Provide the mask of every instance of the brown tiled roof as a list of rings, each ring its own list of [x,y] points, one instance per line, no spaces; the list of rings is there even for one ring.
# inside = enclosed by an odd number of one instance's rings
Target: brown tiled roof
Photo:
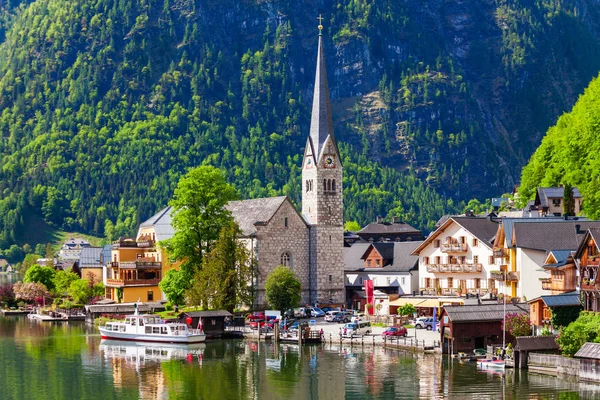
[[[399,234],[416,233],[420,233],[421,231],[403,222],[396,223],[390,222],[385,222],[379,223],[375,222],[369,224],[357,233],[361,236],[365,236],[371,234],[384,234],[388,235]]]
[[[379,271],[384,272],[408,272],[416,268],[418,264],[418,256],[411,255],[413,250],[423,242],[402,242],[380,243],[374,243],[372,245],[383,244],[393,246],[393,256],[392,263],[380,268],[371,268],[365,269],[371,272]],[[361,258],[367,250],[372,244],[370,243],[357,242],[350,247],[344,248],[344,271],[355,271],[364,270],[364,260]]]
[[[559,346],[557,345],[555,336],[525,336],[521,337],[516,337],[516,344],[514,349],[517,351],[533,351],[554,350],[558,350]]]
[[[522,314],[529,314],[529,306],[525,303],[523,304],[506,304],[506,307],[502,304],[482,305],[447,306],[444,308],[450,319],[453,323],[477,322],[486,321],[499,321],[503,320],[505,314],[517,313]]]

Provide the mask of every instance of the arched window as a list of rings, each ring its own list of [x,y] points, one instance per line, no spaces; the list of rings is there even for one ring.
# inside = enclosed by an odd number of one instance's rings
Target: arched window
[[[292,258],[290,253],[288,252],[284,252],[281,256],[281,265],[286,266],[284,267],[292,268]]]
[[[324,179],[323,182],[323,190],[326,191],[327,191],[327,179]]]
[[[335,193],[336,189],[336,182],[334,178],[332,181],[332,191],[334,191]]]
[[[313,191],[313,181],[311,180],[309,181],[310,191]]]
[[[307,193],[310,189],[309,181],[307,180],[306,180],[305,185],[306,189],[305,189]]]

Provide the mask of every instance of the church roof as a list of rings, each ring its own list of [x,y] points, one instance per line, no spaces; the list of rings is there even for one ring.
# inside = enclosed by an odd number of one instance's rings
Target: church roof
[[[311,140],[315,159],[319,160],[324,144],[330,135],[338,153],[334,135],[328,85],[324,52],[323,47],[323,37],[319,34],[318,43],[318,50],[315,79],[310,131],[310,142]]]
[[[274,197],[253,199],[229,202],[226,207],[232,214],[235,220],[238,224],[244,236],[251,236],[257,233],[255,224],[260,223],[267,223],[287,198],[287,196],[280,196]]]
[[[403,222],[374,222],[369,224],[362,229],[357,233],[360,236],[365,236],[371,234],[384,234],[389,235],[398,234],[417,233],[421,234],[421,231]]]
[[[256,233],[255,223],[268,222],[281,205],[287,198],[287,196],[279,196],[277,197],[262,198],[236,201],[230,201],[225,208],[231,212],[234,219],[238,224],[244,236],[251,236]],[[174,230],[172,226],[172,207],[169,206],[163,209],[140,225],[140,228],[145,227],[153,226],[156,234],[156,240],[161,241],[171,238],[174,234]]]

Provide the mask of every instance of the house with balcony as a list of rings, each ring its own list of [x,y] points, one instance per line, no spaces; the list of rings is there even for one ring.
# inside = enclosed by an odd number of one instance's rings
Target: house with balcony
[[[568,267],[564,266],[559,267],[552,265],[545,269],[546,262],[556,258],[564,258],[564,254],[559,251],[576,251],[587,229],[596,226],[600,227],[600,221],[591,221],[578,219],[550,218],[503,218],[498,230],[494,244],[494,256],[509,273],[517,273],[519,279],[510,281],[507,294],[511,297],[518,297],[526,300],[549,294],[545,288],[551,288],[552,269],[554,270],[555,280],[555,288],[558,283],[559,279]],[[549,258],[551,251],[555,256]],[[560,284],[568,289],[568,285]]]
[[[600,227],[588,229],[575,254],[574,258],[578,261],[579,265],[580,284],[583,302],[583,306],[586,311],[600,312],[600,278],[599,274],[600,266]]]
[[[492,249],[494,236],[497,230],[498,222],[492,215],[486,217],[470,216],[451,216],[445,219],[434,232],[411,253],[419,257],[419,294],[452,296],[463,295],[483,295],[490,292],[498,293],[497,280],[491,275],[500,268],[495,262]]]
[[[111,260],[106,263],[104,273],[105,297],[119,302],[153,301],[162,300],[162,295],[158,285],[163,275],[163,264],[157,257],[157,252],[154,241],[142,238],[137,240],[129,238],[122,238],[112,244]]]
[[[568,292],[572,292],[576,290],[578,285],[577,278],[577,269],[572,255],[574,252],[567,250],[551,250],[548,254],[544,263],[543,269],[549,272],[551,276],[541,279],[542,289],[547,291],[551,291],[551,295],[556,295]]]
[[[576,319],[582,308],[579,291],[572,291],[553,295],[546,295],[533,299],[528,302],[530,309],[530,319],[533,332],[534,335],[541,335],[542,329],[547,328],[551,331],[558,332],[558,327],[552,327],[552,313],[557,311],[560,307],[563,317],[562,322],[564,326]],[[564,320],[564,315],[572,316],[571,320]]]
[[[419,282],[418,273],[418,257],[412,254],[415,248],[423,242],[383,242],[370,243],[358,242],[349,247],[345,248],[344,257],[346,299],[353,299],[356,293],[364,291],[364,281],[372,280],[377,291],[391,295],[400,295],[411,294],[417,291]]]

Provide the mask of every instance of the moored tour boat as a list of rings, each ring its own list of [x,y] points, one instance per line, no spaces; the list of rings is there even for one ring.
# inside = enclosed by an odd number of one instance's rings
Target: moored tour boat
[[[107,322],[105,326],[98,327],[103,339],[127,340],[129,341],[150,342],[171,343],[188,344],[204,342],[206,337],[202,329],[190,329],[186,324],[173,322],[165,323],[159,316],[151,315],[139,315],[136,308],[136,314],[127,316],[123,322]]]

